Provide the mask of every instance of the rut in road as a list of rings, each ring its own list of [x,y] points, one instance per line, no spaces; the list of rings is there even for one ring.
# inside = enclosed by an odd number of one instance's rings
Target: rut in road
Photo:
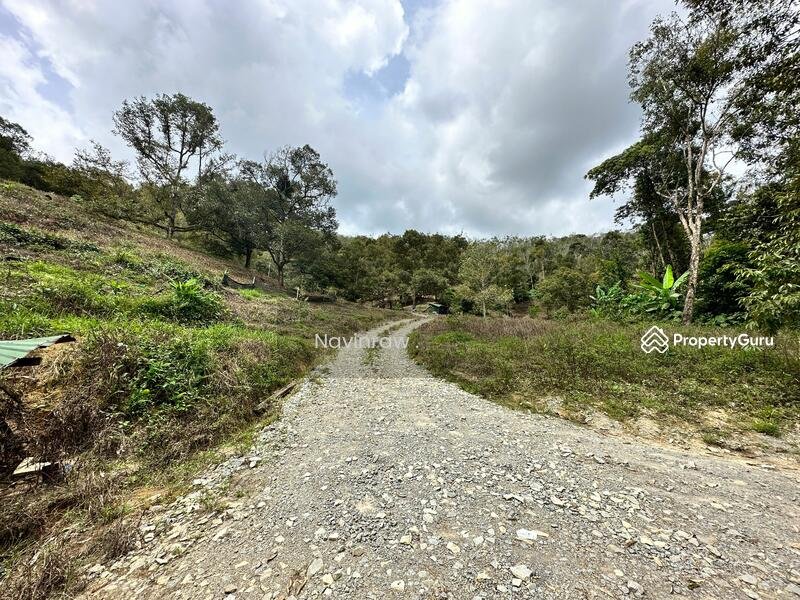
[[[334,361],[305,383],[287,403],[283,418],[263,432],[250,455],[229,460],[196,482],[196,489],[169,506],[151,508],[143,524],[143,547],[111,564],[92,566],[85,596],[103,598],[465,598],[603,598],[634,597],[749,598],[800,598],[800,528],[797,473],[652,446],[642,442],[604,435],[555,418],[513,411],[484,400],[431,376],[408,358],[401,344],[419,321],[408,321],[390,333],[392,348],[369,351],[353,347],[341,350]],[[228,493],[227,509],[208,498]],[[247,491],[242,498],[231,492],[239,486]],[[364,335],[379,336],[381,328]]]

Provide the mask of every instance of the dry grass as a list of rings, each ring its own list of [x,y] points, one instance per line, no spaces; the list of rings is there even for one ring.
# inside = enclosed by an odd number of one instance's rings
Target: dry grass
[[[141,515],[135,518],[121,518],[114,521],[99,532],[96,538],[94,550],[97,555],[102,556],[106,561],[111,561],[124,555],[138,547],[141,540],[141,535],[139,529],[141,522]]]
[[[79,591],[81,587],[81,580],[75,570],[74,564],[69,557],[69,553],[63,542],[57,542],[46,545],[32,556],[20,560],[15,571],[4,584],[7,590],[8,597],[17,600],[42,600],[71,597],[72,593]]]

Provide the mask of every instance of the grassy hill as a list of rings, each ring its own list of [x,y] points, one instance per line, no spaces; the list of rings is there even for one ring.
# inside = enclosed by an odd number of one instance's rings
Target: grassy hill
[[[141,489],[158,489],[162,495],[178,492],[185,481],[229,447],[247,447],[251,433],[280,414],[280,404],[270,396],[324,358],[323,350],[313,347],[314,334],[348,335],[391,318],[394,313],[345,302],[316,305],[297,301],[263,277],[256,290],[233,290],[221,287],[222,273],[247,281],[254,275],[231,262],[165,239],[147,228],[106,219],[86,211],[78,201],[36,191],[20,184],[0,182],[0,339],[17,339],[71,332],[77,341],[38,351],[44,361],[38,366],[0,371],[0,419],[8,423],[13,433],[1,446],[0,467],[14,465],[23,457],[69,464],[69,476],[55,483],[31,485],[30,480],[0,483],[0,554],[7,572],[51,533],[74,521],[99,532],[108,531],[121,516],[143,509]],[[86,555],[105,551],[91,543],[79,546]]]

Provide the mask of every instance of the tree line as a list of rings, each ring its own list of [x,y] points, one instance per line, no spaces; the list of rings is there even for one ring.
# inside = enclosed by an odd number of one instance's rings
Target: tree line
[[[134,152],[134,165],[114,159],[100,144],[77,152],[70,167],[34,152],[25,129],[0,117],[0,177],[81,199],[94,211],[161,229],[167,237],[179,235],[212,251],[240,256],[245,267],[265,271],[283,286],[330,292],[350,299],[394,306],[435,300],[454,310],[480,314],[524,308],[559,316],[588,309],[601,316],[620,319],[653,318],[709,321],[719,323],[753,322],[766,329],[800,325],[800,51],[800,17],[796,4],[782,0],[684,0],[685,14],[655,19],[649,37],[631,48],[629,70],[632,100],[642,107],[641,139],[586,173],[594,185],[590,198],[609,196],[620,199],[615,219],[632,230],[595,236],[515,237],[479,241],[414,231],[374,238],[339,236],[333,202],[338,190],[333,171],[310,145],[281,148],[256,161],[227,154],[213,109],[180,93],[125,101],[113,117],[114,131]]]
[[[135,167],[113,159],[109,150],[94,142],[90,149],[78,151],[71,167],[32,152],[29,135],[19,124],[0,119],[0,177],[21,181],[37,188],[80,198],[98,212],[161,229],[169,239],[178,233],[201,232],[216,239],[230,251],[242,255],[248,269],[255,252],[265,252],[272,261],[279,284],[283,286],[286,267],[298,254],[325,243],[335,232],[338,224],[330,201],[338,193],[332,171],[311,146],[280,148],[259,161],[244,159],[225,153],[216,117],[211,108],[180,93],[125,101],[113,117],[114,131],[135,153]]]

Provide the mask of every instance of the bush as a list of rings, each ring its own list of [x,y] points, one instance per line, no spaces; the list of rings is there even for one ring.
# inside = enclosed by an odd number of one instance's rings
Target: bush
[[[536,287],[534,291],[535,298],[548,313],[552,313],[558,309],[565,309],[561,312],[575,312],[590,305],[592,291],[596,282],[591,275],[570,268],[560,268],[553,273],[545,277]]]
[[[198,343],[189,336],[182,336],[167,342],[152,340],[147,340],[134,349],[133,364],[129,366],[130,376],[130,394],[123,407],[123,412],[132,417],[138,417],[148,413],[152,416],[155,409],[173,410],[179,413],[187,410],[203,397],[205,384],[214,366],[211,352],[208,344]]]
[[[157,298],[146,301],[142,304],[142,309],[145,313],[187,323],[212,322],[217,321],[223,314],[223,304],[219,295],[205,290],[198,279],[192,278],[183,282],[174,282],[170,284],[171,291],[167,294]]]
[[[95,252],[99,252],[98,247],[93,244],[79,242],[30,228],[23,228],[11,223],[0,222],[0,243],[4,243],[9,245],[34,249],[71,250]]]
[[[640,282],[636,286],[638,292],[624,293],[620,281],[607,288],[598,285],[592,298],[593,303],[591,313],[595,316],[619,322],[631,322],[644,319],[649,320],[676,320],[681,317],[680,304],[680,296],[677,291],[686,278],[687,273],[675,280],[669,264],[661,281],[646,273],[639,272]]]
[[[621,282],[617,282],[605,289],[599,284],[595,290],[595,294],[591,297],[593,304],[591,311],[592,315],[617,321],[623,321],[629,317],[629,312],[623,303],[626,295],[621,286]]]
[[[750,266],[747,247],[744,243],[715,240],[706,251],[700,264],[696,307],[695,314],[701,320],[719,324],[723,322],[727,324],[744,321],[744,313],[741,302],[749,290],[748,286],[736,277],[737,270]]]

